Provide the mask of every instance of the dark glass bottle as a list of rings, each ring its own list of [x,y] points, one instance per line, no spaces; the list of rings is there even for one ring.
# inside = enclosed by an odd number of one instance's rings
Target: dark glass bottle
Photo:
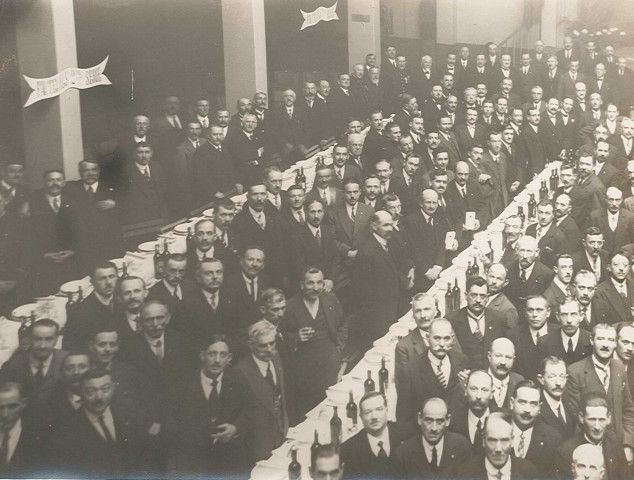
[[[518,206],[518,210],[517,214],[520,218],[522,222],[522,224],[524,224],[526,220],[526,218],[523,207],[524,206]]]
[[[473,258],[472,275],[475,277],[479,276],[480,272],[479,265],[478,265],[476,257],[474,256]]]
[[[437,297],[434,297],[435,302],[436,312],[435,318],[441,318],[440,310],[439,309],[439,301]]]
[[[67,308],[72,306],[76,304],[73,292],[69,292],[66,294],[67,300],[68,298],[66,306]]]
[[[545,180],[541,180],[541,185],[539,191],[539,200],[540,202],[548,199],[548,188]]]
[[[314,431],[314,441],[312,445],[310,450],[311,452],[311,465],[314,469],[315,463],[315,459],[316,453],[320,446],[318,430],[316,428]]]
[[[530,198],[528,204],[528,218],[533,220],[536,216],[536,210],[537,204],[534,193],[530,193]]]
[[[83,302],[84,298],[83,291],[83,289],[80,285],[78,288],[78,295],[77,302],[75,303],[79,303]]]
[[[303,170],[303,167],[300,167],[297,171],[296,179],[295,183],[305,189],[306,189],[306,181],[307,183],[306,177]]]
[[[186,250],[187,252],[191,252],[195,250],[194,241],[194,236],[193,229],[192,227],[188,227],[188,233],[186,239]]]
[[[334,447],[338,449],[342,441],[342,422],[338,414],[338,407],[333,405],[333,415],[330,421],[331,438],[331,442]]]
[[[128,268],[126,263],[124,262],[123,261],[122,268],[122,273],[121,278],[123,278],[124,279],[129,277]]]
[[[158,280],[163,279],[163,274],[162,255],[160,251],[160,247],[157,243],[155,246],[155,252],[153,257],[154,269],[154,277]]]
[[[468,262],[468,265],[465,274],[467,278],[473,276],[473,273],[471,261],[470,259]]]
[[[372,378],[372,374],[371,370],[367,370],[367,378],[364,383],[364,387],[365,393],[375,391],[375,383],[373,379]]]
[[[488,259],[490,263],[493,263],[494,259],[494,252],[492,247],[492,243],[490,239],[488,241],[489,254],[488,252]]]
[[[460,310],[461,292],[459,287],[458,286],[458,282],[456,277],[454,280],[454,286],[452,290],[453,302],[453,310],[456,311]]]
[[[551,175],[549,179],[549,186],[550,190],[554,192],[557,189],[559,180],[557,173],[557,169],[553,168],[551,171]]]
[[[381,360],[381,367],[378,373],[379,379],[379,388],[380,393],[385,395],[388,389],[389,373],[386,367],[385,362],[385,356]]]
[[[358,409],[356,404],[354,398],[352,390],[349,390],[349,401],[346,406],[346,414],[347,418],[351,419],[353,425],[353,429],[356,429],[357,423]]]
[[[301,466],[297,459],[297,448],[295,445],[291,450],[291,455],[292,459],[288,467],[288,476],[289,480],[301,480]]]
[[[452,312],[454,307],[454,303],[452,290],[451,285],[449,282],[447,285],[447,290],[445,294],[445,315]]]

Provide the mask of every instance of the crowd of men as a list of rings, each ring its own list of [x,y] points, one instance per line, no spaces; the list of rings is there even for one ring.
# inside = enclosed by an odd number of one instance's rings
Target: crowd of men
[[[27,192],[23,164],[3,158],[0,189],[0,308],[7,316],[19,302],[56,292],[62,282],[88,273],[94,292],[68,308],[64,331],[51,319],[39,319],[20,331],[20,349],[0,369],[0,474],[14,478],[41,474],[80,477],[243,476],[284,442],[287,431],[325,398],[325,393],[410,307],[417,327],[397,343],[395,353],[396,423],[387,422],[387,399],[378,392],[367,393],[358,404],[363,429],[338,450],[329,444],[318,448],[310,469],[314,478],[477,478],[490,479],[568,478],[627,479],[634,456],[634,408],[630,365],[634,351],[634,134],[632,73],[608,45],[601,54],[591,40],[583,52],[567,37],[564,50],[548,56],[541,41],[515,62],[491,43],[473,57],[467,46],[437,62],[426,54],[416,68],[389,46],[379,68],[374,53],[331,86],[326,80],[304,83],[301,95],[287,89],[281,106],[268,110],[266,92],[240,99],[233,117],[223,107],[211,112],[209,100],[197,99],[188,118],[181,114],[179,98],[167,96],[161,117],[135,116],[132,129],[109,156],[78,162],[80,180],[66,183],[64,171],[46,171],[43,189]],[[437,299],[426,293],[446,268],[543,168],[559,159],[558,183],[532,207],[504,219],[503,251],[472,259],[482,266],[466,280],[466,306],[440,316]],[[112,260],[124,254],[124,228],[165,224],[213,201],[213,217],[196,222],[186,253],[171,253],[162,266],[162,278],[150,286],[140,277],[121,275]],[[282,190],[284,172],[316,145],[324,149],[333,136],[332,165],[317,164],[313,188],[298,184]],[[240,210],[229,197],[244,191],[247,199]]]

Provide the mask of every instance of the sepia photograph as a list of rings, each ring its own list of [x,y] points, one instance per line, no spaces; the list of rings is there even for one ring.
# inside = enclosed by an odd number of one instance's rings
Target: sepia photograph
[[[634,0],[0,0],[0,479],[283,480],[634,480]]]

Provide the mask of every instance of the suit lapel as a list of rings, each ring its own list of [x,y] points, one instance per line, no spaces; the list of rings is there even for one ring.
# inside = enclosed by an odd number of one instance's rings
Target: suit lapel
[[[354,223],[348,215],[346,206],[342,205],[338,210],[338,215],[339,215],[342,226],[351,242],[354,237]],[[359,204],[357,202],[357,209],[356,216],[358,216],[360,211]]]

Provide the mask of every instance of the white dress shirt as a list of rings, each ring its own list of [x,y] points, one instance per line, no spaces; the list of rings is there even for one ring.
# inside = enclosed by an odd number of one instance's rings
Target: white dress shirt
[[[110,434],[115,441],[116,439],[116,433],[113,416],[109,406],[103,413],[104,422],[109,431]],[[105,440],[107,440],[107,437],[100,424],[99,420],[99,416],[95,415],[89,411],[85,410],[85,414],[95,429],[101,437]]]
[[[500,469],[496,468],[485,456],[485,467],[487,472],[488,480],[511,480],[511,458],[510,455],[505,465]],[[501,473],[501,476],[498,474]]]
[[[440,463],[442,458],[442,454],[444,446],[444,434],[436,445],[432,445],[422,436],[422,442],[426,457],[430,465],[432,461],[433,455],[432,451],[435,446],[436,449],[438,466]]]
[[[379,440],[383,442],[382,446],[386,453],[389,458],[391,448],[389,438],[389,431],[387,426],[381,433],[378,437],[368,434],[366,434],[371,449],[374,455],[377,456],[379,452],[380,448],[378,444]]]
[[[497,379],[489,368],[488,372],[492,379],[493,393],[493,398],[496,403],[499,407],[502,407],[504,403],[507,394],[510,377],[510,375],[508,375],[502,380]]]
[[[578,328],[574,335],[570,337],[562,330],[560,330],[560,334],[562,339],[562,343],[566,352],[568,351],[568,343],[569,339],[572,339],[573,349],[574,352],[576,350],[579,339],[580,334]]]
[[[252,355],[252,357],[255,362],[258,369],[264,378],[266,378],[267,370],[270,364],[270,369],[272,373],[273,379],[276,385],[278,384],[277,375],[273,361],[265,362]]]
[[[451,366],[450,361],[448,356],[446,356],[442,359],[437,358],[436,356],[432,354],[431,350],[428,350],[428,358],[431,364],[434,374],[438,375],[439,366],[442,373],[447,383],[451,373]]]
[[[523,431],[513,424],[513,447],[515,454],[518,458],[525,458],[531,441],[533,430],[533,426]],[[522,433],[524,438],[523,455],[520,457],[520,453],[519,449],[521,440]]]
[[[146,340],[152,351],[157,358],[164,359],[165,343],[164,333],[157,339],[152,338],[144,334]]]
[[[210,394],[213,388],[213,383],[212,385],[213,380],[205,375],[201,369],[200,376],[201,384],[205,397],[205,398],[209,399]],[[216,385],[216,389],[218,396],[220,395],[222,384],[223,372],[216,379],[217,383]]]
[[[484,424],[486,419],[490,413],[488,408],[481,417],[477,417],[469,408],[467,416],[469,435],[471,443],[473,443],[475,435],[477,428],[478,421],[482,422],[481,423],[482,434],[484,435]]]

